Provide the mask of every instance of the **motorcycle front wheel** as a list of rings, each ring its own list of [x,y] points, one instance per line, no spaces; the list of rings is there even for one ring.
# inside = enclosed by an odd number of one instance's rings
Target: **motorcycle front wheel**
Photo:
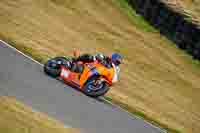
[[[92,97],[96,97],[94,98],[105,95],[108,91],[109,90],[109,86],[105,81],[101,81],[99,78],[95,77],[94,77],[90,79],[86,82],[86,83],[84,87],[84,93],[89,96]]]

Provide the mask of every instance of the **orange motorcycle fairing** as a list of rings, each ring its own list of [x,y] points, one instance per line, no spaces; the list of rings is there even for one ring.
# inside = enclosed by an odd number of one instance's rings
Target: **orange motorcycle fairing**
[[[64,80],[63,81],[76,87],[80,88],[80,83],[78,79],[80,75],[81,74],[73,72],[66,68],[67,67],[62,66],[61,69],[60,77]]]
[[[112,68],[109,69],[104,66],[101,64],[97,62],[92,62],[94,63],[89,63],[85,64],[84,71],[80,76],[80,87],[83,88],[85,83],[86,83],[89,78],[93,76],[98,76],[106,81],[110,86],[112,85],[112,81],[114,74],[114,69]]]
[[[97,62],[92,62],[94,63],[86,63],[82,65],[84,65],[84,69],[82,73],[76,73],[71,71],[67,68],[63,66],[61,66],[61,70],[60,77],[68,84],[72,85],[76,87],[78,87],[78,89],[83,90],[85,84],[88,80],[89,79],[94,76],[97,76],[106,82],[111,86],[112,85],[112,81],[114,74],[114,69],[112,68],[107,68],[101,64]]]

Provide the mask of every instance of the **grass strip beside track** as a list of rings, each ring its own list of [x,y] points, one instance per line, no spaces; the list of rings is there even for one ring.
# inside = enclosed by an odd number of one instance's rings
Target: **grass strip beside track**
[[[0,112],[1,116],[0,119],[0,132],[5,133],[79,133],[79,131],[77,129],[67,128],[62,124],[59,122],[48,117],[46,114],[38,112],[34,112],[31,107],[26,106],[15,99],[16,98],[11,97],[7,97],[3,96],[1,97],[0,98]]]

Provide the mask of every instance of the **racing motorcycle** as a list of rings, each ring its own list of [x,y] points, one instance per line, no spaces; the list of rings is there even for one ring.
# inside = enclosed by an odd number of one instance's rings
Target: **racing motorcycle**
[[[44,66],[44,71],[46,74],[59,79],[63,80],[66,84],[76,88],[83,92],[85,94],[91,97],[97,97],[105,95],[108,91],[110,86],[112,85],[112,81],[114,74],[114,70],[112,67],[108,68],[106,67],[101,63],[97,61],[88,63],[79,62],[77,63],[73,63],[72,59],[64,57],[56,57],[47,61]],[[75,65],[80,65],[78,69],[82,69],[78,71],[78,72],[72,69]]]

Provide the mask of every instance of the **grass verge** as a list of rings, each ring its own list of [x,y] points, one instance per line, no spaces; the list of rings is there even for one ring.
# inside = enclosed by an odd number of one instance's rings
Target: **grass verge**
[[[157,30],[145,20],[143,16],[137,14],[135,10],[133,10],[133,8],[129,5],[127,0],[116,0],[122,9],[124,13],[126,13],[132,23],[140,29],[141,29],[147,32],[158,32],[158,30]]]
[[[59,122],[54,120],[50,118],[45,114],[37,112],[33,112],[31,108],[26,106],[19,102],[14,98],[12,97],[7,97],[4,96],[0,97],[0,111],[1,115],[0,120],[0,131],[4,133],[40,133],[44,132],[53,133],[76,133],[80,132],[76,129],[68,128],[64,127],[64,125]]]
[[[128,111],[133,117],[135,116],[139,117],[139,118],[149,122],[155,126],[156,126],[162,129],[164,133],[166,130],[169,133],[183,133],[180,130],[176,129],[174,129],[165,124],[161,123],[161,122],[156,120],[151,117],[150,117],[146,114],[142,112],[130,107],[129,105],[122,103],[118,100],[114,100],[110,97],[106,96],[104,98],[110,102],[114,103],[115,104]]]

